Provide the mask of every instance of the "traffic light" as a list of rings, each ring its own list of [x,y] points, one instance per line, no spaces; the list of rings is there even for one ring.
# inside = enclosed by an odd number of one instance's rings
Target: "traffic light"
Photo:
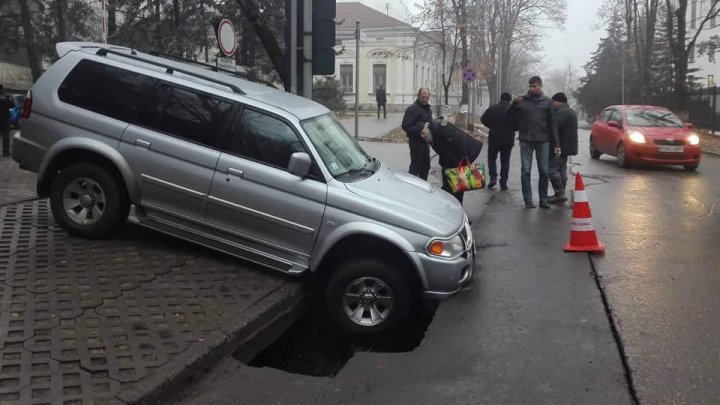
[[[312,74],[317,75],[333,75],[335,72],[335,53],[334,49],[335,43],[335,24],[334,20],[336,15],[336,0],[313,0],[313,14],[312,31],[313,35]]]

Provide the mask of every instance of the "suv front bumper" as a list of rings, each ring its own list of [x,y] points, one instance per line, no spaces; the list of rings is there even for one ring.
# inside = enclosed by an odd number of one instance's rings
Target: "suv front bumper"
[[[452,259],[448,259],[430,256],[423,253],[415,253],[418,264],[424,275],[424,286],[423,297],[427,299],[440,300],[448,298],[460,290],[462,286],[469,282],[473,276],[476,257],[476,249],[475,242],[470,228],[466,222],[462,235],[466,249],[462,255]]]

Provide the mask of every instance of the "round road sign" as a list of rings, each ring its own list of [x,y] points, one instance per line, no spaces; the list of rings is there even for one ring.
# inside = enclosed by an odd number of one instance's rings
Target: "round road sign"
[[[218,26],[217,36],[219,48],[222,53],[227,56],[232,56],[235,52],[237,44],[236,41],[236,37],[234,27],[231,21],[227,19],[222,19]]]
[[[469,67],[466,68],[462,70],[462,78],[464,82],[470,82],[474,81],[477,77],[477,73],[473,68]]]

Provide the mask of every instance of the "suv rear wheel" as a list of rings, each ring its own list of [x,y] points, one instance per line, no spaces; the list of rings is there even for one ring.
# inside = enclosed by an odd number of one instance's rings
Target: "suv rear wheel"
[[[373,335],[394,331],[404,320],[408,319],[411,312],[411,294],[408,288],[409,283],[402,274],[401,270],[383,261],[376,259],[362,259],[358,258],[349,260],[339,265],[328,282],[326,289],[326,304],[330,317],[343,329],[354,334]]]
[[[98,165],[85,163],[71,165],[62,170],[55,179],[52,185],[50,200],[53,214],[57,222],[69,233],[73,235],[88,238],[97,238],[105,236],[126,220],[129,210],[129,202],[124,187],[120,186],[114,176]]]

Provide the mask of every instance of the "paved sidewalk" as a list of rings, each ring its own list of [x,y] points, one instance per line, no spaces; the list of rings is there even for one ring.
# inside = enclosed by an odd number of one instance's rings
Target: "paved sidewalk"
[[[360,115],[358,118],[358,138],[361,140],[371,140],[380,138],[395,128],[401,125],[404,113],[398,112],[388,113],[387,118],[382,118],[378,119],[377,115],[367,116]],[[354,136],[355,132],[354,128],[355,122],[355,115],[343,116],[339,121],[343,125],[350,135]]]
[[[71,237],[55,223],[47,199],[38,199],[35,193],[35,174],[19,169],[17,162],[4,157],[0,161],[0,404],[101,404],[152,403],[204,368],[210,367],[220,358],[241,348],[248,360],[272,340],[304,310],[307,287],[304,281],[281,276],[230,257],[130,224],[107,240],[90,240]],[[391,167],[405,171],[409,164],[408,144],[361,142],[366,149]],[[387,121],[365,116],[360,126],[370,139],[380,137],[385,129],[399,125],[399,119],[389,113]],[[430,181],[440,186],[439,169],[435,158]],[[485,205],[478,192],[466,206]],[[473,207],[471,216],[476,217],[480,211]]]

